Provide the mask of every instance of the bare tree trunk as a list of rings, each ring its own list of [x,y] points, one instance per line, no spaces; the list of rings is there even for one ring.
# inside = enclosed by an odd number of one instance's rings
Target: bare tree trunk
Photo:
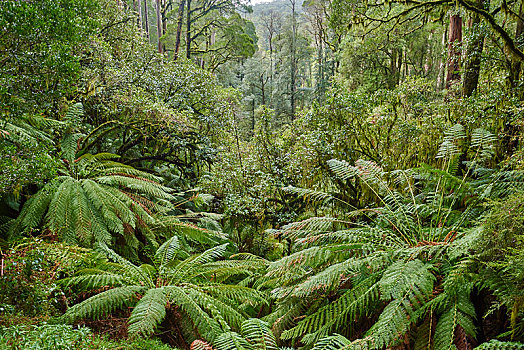
[[[291,52],[291,108],[292,118],[294,121],[296,110],[296,46],[296,15],[295,10],[296,0],[290,0],[292,8],[292,29]]]
[[[260,77],[261,86],[262,104],[263,105],[267,104],[266,103],[265,98],[265,86],[264,75],[263,73]]]
[[[269,41],[269,48],[270,54],[269,52],[270,58],[270,80],[269,91],[270,107],[272,104],[272,100],[273,100],[272,96],[273,86],[273,79],[274,75],[273,64],[273,45],[272,41],[273,37],[273,34],[270,30]]]
[[[149,42],[150,40],[149,21],[148,8],[148,0],[144,0],[144,19],[145,29],[148,40]]]
[[[156,20],[157,26],[158,46],[158,51],[159,53],[163,53],[163,46],[160,39],[162,35],[162,25],[161,6],[161,0],[156,0]]]
[[[167,19],[168,3],[166,3],[166,0],[163,0],[163,9],[162,7],[161,12],[162,32],[162,36],[167,33]],[[164,41],[162,44],[162,52],[166,53],[166,46]]]
[[[481,22],[479,14],[474,14],[472,18],[470,27],[473,37],[470,44],[467,49],[466,54],[465,61],[463,85],[463,96],[470,96],[477,89],[480,72],[481,56],[483,49],[485,36],[481,34],[480,25]],[[477,0],[477,6],[480,8],[484,8],[484,0]]]
[[[428,40],[426,44],[427,45],[427,49],[425,50],[426,56],[424,60],[424,65],[423,67],[424,75],[427,76],[432,67],[433,64],[432,59],[432,55],[431,42],[433,37],[434,31],[432,30],[429,34]]]
[[[438,91],[442,90],[443,86],[445,70],[445,66],[442,57],[442,52],[439,59],[439,65],[438,63],[439,68],[437,78],[436,90]],[[447,33],[448,35],[447,29],[448,27],[446,26],[442,36],[442,42],[441,40],[442,48],[444,48],[446,44]]]
[[[404,63],[404,50],[402,49],[400,49],[398,53],[399,53],[397,63],[397,73],[398,77],[397,81],[397,85],[400,84],[400,83],[402,79],[402,67]]]
[[[177,24],[177,28],[175,45],[174,56],[174,60],[177,60],[179,52],[181,40],[181,36],[183,20],[184,10],[185,4],[185,0],[181,0],[178,11]]]
[[[255,114],[255,98],[253,95],[252,103],[252,107],[251,124],[251,136],[253,137],[255,134],[255,121],[256,123]]]
[[[390,63],[390,74],[391,78],[389,80],[389,88],[394,88],[398,85],[400,76],[400,73],[397,67],[398,61],[400,59],[399,55],[399,51],[396,47],[391,50]]]
[[[187,0],[187,13],[186,34],[186,56],[189,60],[190,59],[191,53],[191,0]]]
[[[142,0],[137,0],[138,22],[139,27],[142,33],[143,27],[142,8]]]
[[[460,66],[461,50],[459,46],[462,42],[462,17],[459,15],[450,15],[450,22],[448,42],[448,57],[447,68],[446,85],[446,89],[449,89],[454,84],[460,81]]]

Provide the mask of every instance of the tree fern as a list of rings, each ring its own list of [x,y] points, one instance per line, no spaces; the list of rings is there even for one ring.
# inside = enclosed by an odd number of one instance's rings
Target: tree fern
[[[281,335],[282,339],[291,339],[298,338],[305,335],[303,341],[309,344],[313,344],[321,338],[333,333],[335,330],[343,328],[346,324],[350,324],[362,315],[365,315],[374,303],[379,300],[379,286],[376,280],[377,276],[373,275],[358,284],[343,294],[335,301],[328,304],[299,322],[294,328],[286,331]]]
[[[247,318],[241,306],[248,299],[255,307],[265,303],[266,299],[262,293],[246,287],[226,284],[227,277],[220,284],[214,277],[214,272],[219,268],[223,271],[229,270],[228,278],[237,278],[261,266],[254,266],[247,260],[222,260],[226,251],[226,244],[216,247],[181,261],[178,252],[178,237],[173,237],[158,248],[154,258],[155,266],[144,264],[139,267],[102,244],[99,249],[108,259],[96,267],[79,271],[78,275],[62,282],[86,290],[97,289],[101,287],[111,288],[93,296],[69,309],[62,318],[70,322],[83,318],[100,317],[122,307],[135,305],[129,319],[129,334],[147,336],[153,333],[165,317],[167,312],[175,309],[191,322],[196,336],[212,342],[222,333],[223,327],[218,320],[223,320],[225,325],[239,331],[242,323]]]
[[[466,133],[462,126],[456,125],[447,132],[440,154],[443,160],[442,169],[434,169],[426,166],[405,171],[399,170],[389,173],[373,162],[360,160],[351,165],[344,161],[332,160],[327,163],[338,179],[349,181],[357,180],[369,188],[376,200],[376,207],[348,211],[335,218],[314,218],[289,224],[275,233],[292,240],[294,250],[290,255],[270,264],[266,277],[279,282],[271,293],[277,300],[277,308],[265,319],[273,321],[285,340],[299,341],[310,346],[317,346],[322,338],[341,331],[357,340],[334,345],[349,348],[385,348],[417,340],[417,344],[425,343],[440,349],[457,340],[455,329],[463,330],[471,339],[475,336],[474,316],[468,294],[460,294],[447,287],[443,289],[435,282],[454,278],[452,266],[469,254],[463,239],[473,221],[480,211],[477,197],[482,189],[466,176],[458,177],[453,169],[458,165],[458,156],[463,152]],[[483,148],[489,150],[495,136],[481,130],[475,130],[472,147],[478,160]],[[374,319],[373,323],[362,335],[362,328],[357,334],[352,326],[361,317]],[[311,196],[321,201],[330,197],[311,192]],[[325,338],[328,349],[330,342],[341,338]],[[293,191],[298,195],[307,196],[308,191]],[[321,302],[329,296],[330,302]]]
[[[491,341],[484,343],[479,346],[474,348],[474,350],[520,350],[524,349],[524,345],[523,343],[513,342],[506,342],[495,340],[491,340]]]
[[[251,318],[243,322],[241,328],[241,332],[248,342],[252,345],[254,349],[263,350],[278,350],[277,340],[275,336],[267,323],[259,319],[255,319]]]
[[[122,237],[135,251],[141,243],[136,236],[136,231],[141,231],[147,239],[154,240],[149,231],[151,226],[155,224],[154,213],[166,210],[168,204],[156,202],[161,199],[170,199],[169,189],[159,184],[157,178],[113,161],[109,163],[101,157],[85,155],[73,161],[63,164],[62,175],[48,183],[25,204],[19,216],[10,231],[10,235],[13,236],[25,231],[43,228],[66,242],[91,248],[97,241],[113,245],[113,237]]]

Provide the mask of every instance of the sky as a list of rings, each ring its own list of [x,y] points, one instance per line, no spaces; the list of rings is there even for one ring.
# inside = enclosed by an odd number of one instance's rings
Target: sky
[[[274,0],[252,0],[249,2],[253,5],[257,4],[262,3],[272,2]]]

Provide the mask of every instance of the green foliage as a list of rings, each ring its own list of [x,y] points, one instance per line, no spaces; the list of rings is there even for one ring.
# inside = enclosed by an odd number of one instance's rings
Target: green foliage
[[[232,278],[243,275],[264,267],[249,260],[228,260],[218,261],[226,252],[227,243],[180,261],[176,255],[178,248],[178,238],[175,236],[163,244],[156,252],[154,266],[148,264],[136,265],[121,257],[105,246],[100,249],[110,259],[96,268],[79,271],[78,275],[66,281],[67,285],[76,285],[85,290],[95,290],[105,286],[113,287],[92,296],[70,308],[62,318],[70,322],[84,318],[99,318],[123,307],[135,305],[129,319],[129,334],[148,336],[154,332],[168,314],[175,312],[180,315],[180,325],[192,330],[192,337],[199,336],[208,341],[214,341],[226,325],[238,329],[247,315],[243,308],[250,305],[254,306],[265,303],[264,295],[252,289],[227,283]]]
[[[89,0],[62,0],[53,2],[41,1],[4,1],[0,10],[0,60],[2,64],[0,68],[0,115],[3,124],[6,120],[17,124],[20,117],[26,112],[33,114],[44,112],[56,113],[53,109],[58,101],[72,93],[81,74],[80,60],[84,57],[83,48],[88,37],[93,34],[97,24],[92,15],[97,13],[100,2]]]
[[[450,166],[463,151],[457,141],[465,138],[463,128],[459,125],[449,129],[441,149],[454,148],[453,152],[441,152],[443,170],[426,168],[387,172],[373,161],[359,160],[353,166],[344,161],[331,160],[327,163],[337,178],[346,181],[358,181],[366,186],[380,206],[373,208],[356,209],[344,201],[333,201],[334,195],[292,188],[292,192],[314,202],[330,200],[344,208],[349,208],[349,212],[340,211],[339,218],[312,218],[285,226],[273,232],[292,241],[295,252],[270,265],[266,276],[278,281],[273,293],[277,300],[277,309],[267,319],[277,319],[278,329],[283,329],[282,339],[290,339],[312,346],[331,334],[343,332],[356,341],[343,344],[352,347],[379,348],[408,344],[417,338],[426,338],[437,350],[454,348],[460,333],[474,340],[477,330],[475,322],[477,314],[470,298],[473,286],[469,277],[460,277],[464,268],[471,268],[467,259],[461,264],[466,252],[463,246],[467,241],[467,228],[473,226],[472,213],[482,212],[478,202],[473,201],[463,206],[463,198],[468,195],[483,198],[483,187],[467,178],[455,178],[456,166]],[[472,149],[488,148],[495,139],[491,136],[482,142],[476,137]],[[428,317],[438,320],[430,332],[426,326]],[[339,344],[336,338],[326,338],[326,344]],[[482,157],[482,152],[473,152],[474,162]],[[293,313],[290,319],[284,322],[286,313]],[[370,326],[365,325],[366,318],[373,320]],[[446,191],[453,190],[453,195],[448,198]],[[476,134],[488,135],[477,129]],[[488,176],[485,181],[497,181]],[[296,305],[302,305],[304,311],[299,310]]]
[[[0,168],[2,168],[2,175],[0,178],[0,193],[6,194],[11,193],[18,194],[24,185],[31,184],[43,185],[48,180],[56,176],[57,160],[50,157],[49,150],[41,146],[19,148],[0,139],[0,152],[2,155],[0,161]]]
[[[39,239],[28,238],[2,251],[2,277],[0,281],[0,323],[9,325],[19,319],[45,320],[58,314],[64,305],[65,297],[57,282],[60,277],[73,273],[75,269],[88,264],[89,253],[86,249],[57,243],[52,244]]]
[[[150,226],[155,223],[154,213],[165,211],[170,207],[161,201],[173,198],[169,193],[171,190],[159,184],[159,178],[112,160],[116,156],[109,154],[86,154],[75,159],[70,152],[69,159],[64,159],[59,171],[60,175],[48,183],[26,203],[10,231],[12,237],[25,231],[43,228],[42,232],[48,230],[51,234],[68,243],[91,247],[96,241],[114,245],[119,238],[125,240],[132,252],[138,248],[139,242],[136,232],[140,231],[147,239],[146,243],[154,242],[154,238],[150,232]],[[63,156],[68,156],[66,148]]]
[[[475,348],[475,350],[492,350],[490,349],[505,350],[505,349],[512,350],[522,349],[524,348],[524,344],[520,343],[512,342],[503,342],[496,340],[491,340],[491,341],[484,343],[481,345]]]
[[[130,340],[112,341],[92,333],[89,328],[83,327],[74,329],[72,326],[64,325],[53,325],[43,324],[39,326],[18,326],[4,327],[0,328],[0,347],[3,349],[22,349],[49,350],[86,350],[95,349],[106,350],[118,348],[124,350],[139,350],[143,349],[160,350],[167,350],[172,348],[155,340],[148,340],[142,339]]]
[[[500,303],[505,306],[510,317],[510,331],[512,339],[521,339],[524,335],[524,313],[523,298],[524,276],[522,272],[523,264],[523,251],[524,237],[522,233],[522,220],[524,213],[522,206],[523,200],[523,194],[519,192],[504,200],[493,203],[493,207],[481,229],[481,235],[477,247],[478,251],[477,258],[481,265],[479,273],[482,279],[481,285],[490,290],[496,295]]]
[[[149,337],[194,350],[278,350],[289,344],[301,349],[422,349],[519,348],[524,336],[524,285],[522,136],[522,50],[518,37],[522,27],[520,2],[474,4],[464,0],[436,2],[316,0],[256,4],[253,12],[243,1],[102,0],[4,1],[0,9],[0,235],[9,240],[25,235],[41,235],[52,241],[1,242],[0,314],[2,323],[16,326],[1,329],[0,347],[31,348],[168,348]],[[119,343],[59,323],[88,323],[99,330],[117,318],[132,339]],[[468,23],[463,42],[446,43],[449,14]],[[461,80],[446,81],[446,67],[456,59],[454,51],[462,53]],[[15,324],[40,322],[56,315],[55,324],[21,328]],[[476,71],[479,83],[470,78]]]

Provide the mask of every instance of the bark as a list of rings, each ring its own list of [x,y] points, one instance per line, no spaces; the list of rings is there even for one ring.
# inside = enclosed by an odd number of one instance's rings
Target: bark
[[[398,85],[400,76],[400,72],[397,66],[399,58],[400,59],[399,55],[399,51],[398,48],[394,48],[391,50],[390,63],[390,69],[391,77],[389,80],[389,88],[394,88]]]
[[[291,108],[292,118],[294,121],[296,109],[296,15],[295,8],[296,0],[290,0],[292,8],[292,29],[291,52]]]
[[[181,0],[178,11],[177,22],[177,26],[176,37],[174,55],[174,59],[177,60],[179,52],[181,42],[181,38],[183,19],[185,3],[185,0]]]
[[[138,18],[138,24],[141,31],[143,30],[143,25],[142,8],[142,0],[137,0],[137,4]]]
[[[434,32],[435,31],[431,31],[429,34],[428,40],[426,44],[426,56],[424,60],[424,65],[423,67],[425,76],[427,76],[432,67],[433,64],[432,59],[432,54],[431,43]]]
[[[436,88],[438,92],[439,91],[442,90],[443,86],[445,70],[445,66],[441,55],[439,59],[439,65],[438,63],[439,68],[438,72]],[[448,30],[447,32],[448,27],[446,27],[444,33],[443,31],[442,41],[441,43],[443,48],[446,44],[446,37],[447,39]]]
[[[144,19],[145,29],[148,40],[149,42],[150,40],[149,24],[148,5],[148,0],[144,0]]]
[[[165,5],[161,12],[162,28],[162,35],[166,34],[167,32],[167,18],[166,14],[168,10],[167,5]],[[162,44],[162,52],[166,52],[166,46],[164,42]]]
[[[186,56],[189,60],[190,59],[191,55],[191,0],[187,0],[187,13],[186,34]]]
[[[252,101],[252,108],[251,125],[251,133],[253,137],[255,134],[255,121],[256,123],[255,115],[255,98],[253,98]]]
[[[480,74],[481,56],[483,49],[485,36],[481,34],[479,26],[481,22],[480,15],[475,13],[472,17],[470,26],[473,37],[470,44],[467,49],[466,54],[464,71],[463,92],[463,96],[471,96],[477,87]],[[484,6],[484,0],[477,0],[477,6],[483,8]]]
[[[450,15],[450,21],[448,43],[448,58],[447,67],[446,86],[446,90],[456,83],[460,81],[460,73],[461,51],[460,47],[459,47],[462,42],[462,17],[459,15]]]
[[[162,35],[162,24],[161,5],[161,0],[156,0],[156,18],[158,42],[158,51],[159,53],[163,53],[163,46],[160,39]]]
[[[520,81],[521,65],[522,60],[514,57],[511,61],[510,72],[509,76],[508,76],[510,88],[515,88],[518,84],[519,79]],[[524,0],[522,0],[520,4],[519,13],[519,17],[517,23],[515,35],[515,39],[516,45],[520,48],[524,40],[523,33],[524,35],[524,22],[522,20],[524,13]]]
[[[265,84],[264,77],[263,73],[260,77],[261,87],[261,93],[262,101],[262,105],[266,105],[265,92]]]

